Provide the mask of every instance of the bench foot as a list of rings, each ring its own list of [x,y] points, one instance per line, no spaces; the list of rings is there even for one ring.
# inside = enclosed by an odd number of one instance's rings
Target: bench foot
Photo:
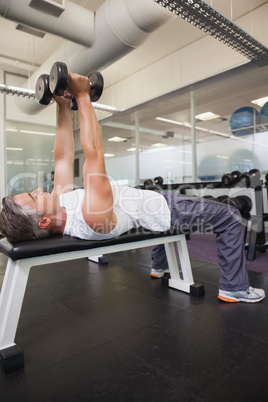
[[[204,286],[203,284],[196,283],[190,286],[190,294],[195,297],[201,297],[205,295],[205,291]]]
[[[88,261],[89,260],[93,262],[98,263],[100,265],[105,265],[109,263],[108,258],[102,255],[98,256],[94,256],[88,257]]]
[[[190,290],[183,289],[185,288],[180,288],[180,284],[177,285],[179,286],[171,286],[172,287],[176,289],[181,291],[186,292],[192,296],[197,297],[201,297],[205,295],[205,289],[203,284],[197,283],[193,283],[195,284],[190,285],[188,289]],[[161,278],[162,280],[162,286],[165,287],[170,287],[170,282],[170,278],[166,276],[165,278],[165,276]]]
[[[8,348],[0,350],[1,366],[3,370],[6,374],[12,373],[12,372],[23,368],[24,366],[24,355],[22,349],[17,345],[15,345]]]
[[[107,265],[109,262],[108,258],[103,256],[101,257],[99,257],[98,260],[98,264],[103,265]]]

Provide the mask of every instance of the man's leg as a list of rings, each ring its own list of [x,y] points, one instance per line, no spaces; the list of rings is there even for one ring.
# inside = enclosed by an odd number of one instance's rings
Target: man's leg
[[[220,203],[205,199],[200,199],[196,197],[188,197],[178,194],[169,193],[164,195],[170,207],[172,226],[180,230],[185,230],[215,233],[217,242],[220,274],[219,288],[223,291],[243,291],[249,287],[244,250],[244,234],[242,224],[241,216],[238,210]],[[153,250],[154,259],[153,264],[153,268],[163,268],[159,265],[164,263],[163,251],[158,247]]]
[[[152,259],[152,263],[151,276],[156,278],[160,278],[164,276],[167,273],[169,273],[169,269],[165,251],[165,249],[164,245],[160,244],[161,245],[158,245],[153,248],[151,257]]]

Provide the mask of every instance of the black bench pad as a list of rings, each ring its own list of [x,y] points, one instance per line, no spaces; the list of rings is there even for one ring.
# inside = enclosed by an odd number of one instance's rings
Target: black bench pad
[[[15,261],[17,260],[43,256],[48,255],[97,248],[132,242],[180,234],[180,232],[173,231],[159,232],[153,232],[144,230],[132,230],[113,239],[103,240],[98,241],[94,240],[84,240],[68,236],[55,236],[37,240],[17,242],[13,244],[8,243],[5,238],[0,240],[0,251]]]

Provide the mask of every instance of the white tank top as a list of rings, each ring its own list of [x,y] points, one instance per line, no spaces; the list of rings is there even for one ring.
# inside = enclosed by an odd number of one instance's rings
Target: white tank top
[[[114,201],[114,212],[117,218],[117,225],[109,234],[101,234],[94,231],[88,226],[83,217],[81,205],[84,195],[84,189],[80,189],[60,195],[60,205],[66,209],[67,217],[64,234],[85,239],[97,240],[113,238],[134,228],[143,227],[148,230],[164,232],[170,228],[170,210],[164,197],[160,194],[154,191],[146,190],[142,190],[126,186],[112,186]]]

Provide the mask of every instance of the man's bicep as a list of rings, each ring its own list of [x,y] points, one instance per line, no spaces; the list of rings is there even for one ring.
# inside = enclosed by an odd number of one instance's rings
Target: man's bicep
[[[60,194],[68,192],[73,190],[73,164],[68,163],[65,159],[58,161],[55,164],[54,185],[53,192]]]

